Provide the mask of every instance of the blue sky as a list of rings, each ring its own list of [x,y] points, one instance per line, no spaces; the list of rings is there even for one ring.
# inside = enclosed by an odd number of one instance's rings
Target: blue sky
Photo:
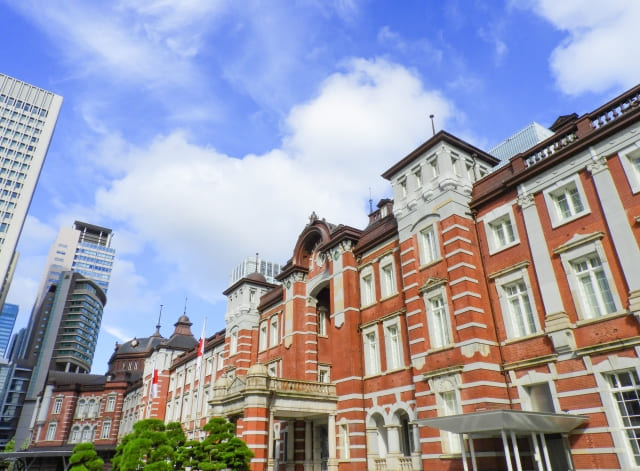
[[[26,322],[49,248],[60,226],[69,226],[77,219],[113,228],[117,257],[93,371],[103,373],[115,342],[152,333],[163,304],[162,334],[169,336],[186,303],[196,337],[207,317],[207,336],[224,327],[225,300],[222,295],[234,266],[251,253],[285,264],[312,211],[332,222],[365,227],[370,189],[375,201],[391,194],[380,174],[431,135],[430,113],[436,125],[486,150],[533,120],[548,126],[561,114],[589,112],[639,81],[640,2],[615,0],[604,3],[589,0],[449,1],[286,0],[260,1],[168,0],[52,1],[0,0],[0,29],[6,39],[0,45],[0,71],[64,96],[63,107],[19,246],[21,256],[8,300],[21,306],[18,328]]]

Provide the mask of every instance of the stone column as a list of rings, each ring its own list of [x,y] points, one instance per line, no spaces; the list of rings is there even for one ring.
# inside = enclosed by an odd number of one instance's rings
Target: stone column
[[[601,203],[606,221],[626,280],[629,287],[629,309],[636,317],[640,319],[640,268],[640,251],[632,230],[629,224],[627,215],[618,193],[606,160],[603,156],[597,156],[592,149],[591,152],[594,162],[586,167],[592,174],[598,197]]]
[[[312,432],[313,422],[309,420],[305,420],[305,448],[304,471],[313,471],[313,445]]]
[[[529,243],[545,312],[545,331],[551,340],[557,353],[567,353],[576,349],[576,345],[568,316],[565,310],[555,274],[533,196],[527,193],[522,185],[518,189],[519,196],[517,201],[522,208],[523,216],[528,236]]]
[[[338,463],[336,453],[336,418],[335,414],[329,414],[328,419],[328,445],[329,449],[328,468],[331,471],[337,471],[338,467]]]
[[[272,409],[270,409],[269,414],[268,429],[267,452],[267,471],[274,471],[273,440],[274,442],[274,413]]]

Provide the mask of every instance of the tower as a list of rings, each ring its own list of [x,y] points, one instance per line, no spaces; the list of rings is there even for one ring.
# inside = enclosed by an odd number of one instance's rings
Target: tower
[[[17,258],[16,247],[48,149],[62,103],[62,97],[0,73],[0,221],[0,289],[0,305],[4,304],[11,282]]]
[[[19,309],[18,305],[6,303],[2,306],[2,310],[0,313],[0,357],[4,357],[10,340],[18,313]]]
[[[105,293],[108,291],[109,281],[115,255],[115,250],[111,247],[112,233],[111,229],[75,220],[73,227],[62,227],[50,249],[36,299],[39,302],[51,284],[57,283],[62,271],[72,271],[77,272],[97,283]]]

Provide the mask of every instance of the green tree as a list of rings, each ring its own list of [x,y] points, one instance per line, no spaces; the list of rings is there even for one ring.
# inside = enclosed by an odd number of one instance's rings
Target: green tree
[[[223,418],[213,418],[202,428],[209,434],[200,444],[202,452],[202,458],[198,464],[198,468],[203,471],[210,471],[228,468],[240,471],[248,470],[250,461],[253,456],[252,452],[243,441],[235,437],[235,426]]]
[[[100,458],[95,450],[93,443],[80,443],[74,447],[72,454],[69,460],[69,464],[70,466],[69,471],[102,471],[104,466],[104,462],[102,458]]]
[[[6,444],[4,450],[4,452],[14,452],[15,450],[15,437],[12,437]]]
[[[134,424],[133,431],[125,436],[116,448],[116,452],[112,460],[113,468],[119,471],[134,471],[140,468],[150,471],[171,471],[173,456],[176,451],[169,438],[164,422],[158,419],[145,419]],[[173,437],[176,431],[173,426],[171,432]]]

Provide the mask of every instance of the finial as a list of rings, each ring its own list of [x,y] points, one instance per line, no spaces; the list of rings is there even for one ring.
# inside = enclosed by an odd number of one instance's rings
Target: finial
[[[432,128],[432,132],[434,136],[435,134],[434,115],[435,114],[430,114],[429,117],[431,121]]]
[[[372,202],[373,202],[372,198],[371,187],[369,187],[369,212],[370,214],[373,213],[373,207]]]
[[[183,312],[185,316],[186,314],[187,306],[187,302],[188,298],[186,297],[185,296],[184,312]]]
[[[161,323],[161,318],[163,306],[163,304],[160,305],[158,321],[156,327],[156,333],[158,334],[160,333]]]

